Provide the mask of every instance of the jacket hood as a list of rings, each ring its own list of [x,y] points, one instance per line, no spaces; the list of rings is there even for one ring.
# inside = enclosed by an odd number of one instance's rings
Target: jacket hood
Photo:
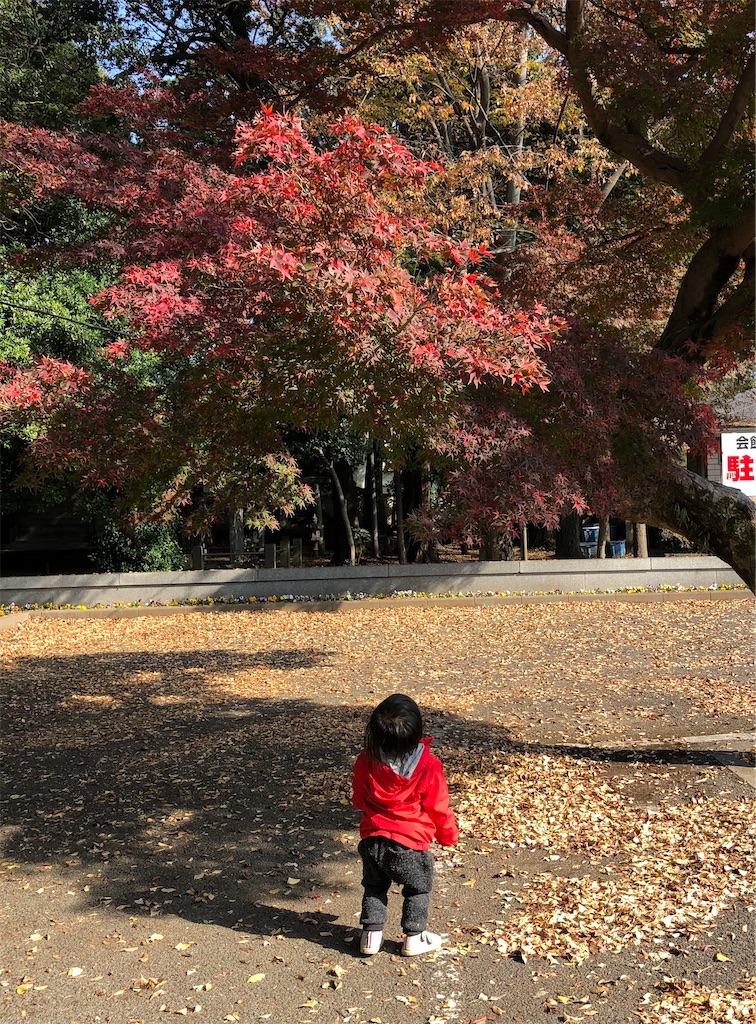
[[[425,749],[421,742],[419,743],[414,750],[398,757],[391,757],[383,755],[381,760],[393,770],[398,775],[406,779],[411,778],[413,773],[419,762]]]
[[[432,738],[423,738],[414,750],[398,758],[386,758],[377,763],[374,769],[374,780],[382,788],[389,791],[400,791],[404,789],[412,789],[423,774],[426,759],[430,756],[429,748]]]

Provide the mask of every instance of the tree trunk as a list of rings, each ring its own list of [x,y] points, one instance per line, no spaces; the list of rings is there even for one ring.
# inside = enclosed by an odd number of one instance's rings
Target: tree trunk
[[[241,563],[244,558],[245,553],[244,540],[244,509],[235,509],[230,511],[229,516],[229,540],[230,552],[232,564],[237,565]]]
[[[424,463],[421,470],[420,479],[420,507],[430,511],[432,499],[431,486],[431,469],[430,464]],[[440,563],[440,558],[438,551],[438,546],[435,540],[428,540],[421,543],[419,551],[419,560],[424,563]]]
[[[377,482],[375,449],[372,445],[367,455],[365,490],[365,504],[370,506],[369,523],[368,528],[371,534],[373,554],[377,559],[380,555],[378,520]]]
[[[332,460],[327,460],[327,466],[332,488],[335,520],[340,523],[347,546],[349,554],[348,564],[354,566],[356,562],[356,551],[353,532],[351,525],[347,503],[336,469]]]
[[[623,514],[629,518],[680,534],[702,549],[708,550],[732,567],[749,588],[756,593],[756,504],[738,490],[711,481],[680,467],[673,479],[663,488],[647,498],[639,497],[623,506]]]
[[[377,527],[379,536],[385,536],[387,532],[387,514],[385,497],[384,492],[384,463],[380,448],[376,441],[374,442],[375,468],[375,485],[377,508]]]
[[[635,542],[636,538],[635,531],[635,523],[631,520],[625,520],[626,553],[633,556],[635,552]]]
[[[372,514],[373,505],[372,500],[372,496],[373,484],[372,480],[374,467],[371,448],[365,455],[365,471],[363,497],[361,511],[361,526],[371,534],[373,521]]]
[[[582,558],[582,551],[580,545],[581,536],[580,531],[580,515],[574,511],[560,518],[560,525],[557,536],[557,543],[555,555],[557,559],[577,559]]]
[[[637,552],[637,558],[648,558],[648,550],[647,529],[645,523],[636,523],[636,530]]]
[[[599,522],[598,546],[597,555],[599,559],[606,559],[606,545],[609,538],[609,516],[601,516]]]
[[[490,528],[482,528],[481,532],[479,552],[479,561],[502,561],[502,554],[497,535]]]
[[[401,471],[394,471],[394,478],[395,500],[395,512],[397,535],[397,548],[398,560],[400,564],[407,564],[407,555],[404,528],[403,494],[402,492],[403,484]]]
[[[425,467],[415,464],[404,469],[401,474],[402,481],[403,511],[405,520],[414,512],[422,506],[425,500],[429,500],[429,474],[426,485]],[[407,545],[407,559],[409,563],[425,562],[429,560],[425,557],[426,546],[414,537],[410,537]]]
[[[321,549],[324,549],[325,527],[323,516],[321,491],[319,483],[314,485],[315,510],[314,515],[315,520],[312,541],[313,552],[316,557],[321,554]]]

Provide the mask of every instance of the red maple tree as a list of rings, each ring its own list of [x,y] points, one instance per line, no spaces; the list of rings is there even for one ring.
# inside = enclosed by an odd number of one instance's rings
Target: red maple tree
[[[108,233],[66,258],[107,260],[121,268],[118,282],[92,300],[123,333],[87,367],[46,359],[31,367],[4,367],[0,397],[6,416],[34,421],[37,433],[30,450],[35,475],[74,468],[86,484],[119,488],[133,506],[164,512],[190,500],[193,488],[202,483],[220,504],[236,507],[289,511],[308,497],[281,437],[286,427],[317,431],[346,421],[379,437],[428,437],[445,424],[468,388],[495,382],[525,390],[548,385],[542,354],[562,325],[542,308],[505,310],[490,282],[476,270],[483,253],[435,232],[412,209],[425,179],[440,169],[417,158],[384,131],[345,117],[331,124],[326,143],[316,148],[299,119],[264,108],[257,119],[236,129],[232,161],[190,152],[173,127],[147,122],[145,112],[166,106],[165,89],[156,93],[117,95],[121,116],[130,110],[144,132],[139,142],[100,137],[77,139],[10,125],[3,126],[5,151],[38,192],[70,195],[111,215]],[[204,502],[194,519],[213,516],[213,503]],[[100,101],[113,101],[113,91],[101,90]]]

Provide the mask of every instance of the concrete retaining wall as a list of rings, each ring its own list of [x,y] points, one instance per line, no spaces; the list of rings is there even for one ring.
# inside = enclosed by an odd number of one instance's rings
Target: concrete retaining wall
[[[677,556],[668,558],[449,563],[436,565],[395,565],[285,569],[184,571],[167,573],[98,574],[0,578],[0,604],[24,606],[28,604],[87,605],[158,601],[165,602],[227,597],[316,596],[352,594],[385,594],[401,591],[441,594],[508,592],[530,593],[554,591],[617,590],[629,587],[653,588],[662,586],[707,587],[741,584],[739,576],[721,560],[707,556]]]

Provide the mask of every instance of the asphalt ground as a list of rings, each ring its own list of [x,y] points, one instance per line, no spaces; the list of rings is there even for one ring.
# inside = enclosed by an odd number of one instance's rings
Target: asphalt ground
[[[591,1021],[597,1024],[690,1024],[754,1019],[753,788],[720,761],[722,743],[688,748],[682,737],[744,734],[753,729],[753,600],[679,601],[638,606],[611,602],[507,607],[359,608],[336,615],[287,611],[66,620],[32,619],[0,636],[4,672],[0,977],[0,1021],[150,1024],[186,1016],[201,1021],[352,1024]],[[455,851],[438,849],[431,927],[447,936],[445,949],[420,959],[400,957],[399,893],[392,893],[384,949],[374,958],[361,958],[357,947],[359,901],[358,816],[349,803],[349,777],[367,715],[378,699],[397,690],[416,696],[447,772],[464,835]]]

